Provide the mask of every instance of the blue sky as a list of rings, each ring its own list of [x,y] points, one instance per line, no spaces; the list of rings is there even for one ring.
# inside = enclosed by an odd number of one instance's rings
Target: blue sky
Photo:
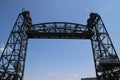
[[[120,9],[119,11],[120,4],[119,6],[120,1],[118,0],[89,0],[33,0],[10,0],[12,1],[6,0],[1,0],[0,3],[0,54],[2,53],[2,49],[6,42],[18,15],[22,10],[22,8],[26,8],[25,9],[30,11],[32,19],[34,24],[45,22],[53,22],[57,21],[57,22],[61,21],[78,23],[82,24],[86,24],[87,19],[89,16],[90,12],[94,12],[99,13],[103,20],[111,38],[117,52],[120,58],[120,36],[119,38],[120,32],[119,22],[120,20]],[[85,77],[89,77],[95,76],[94,65],[93,61],[91,45],[90,40],[63,40],[57,39],[59,40],[41,39],[43,40],[37,39],[30,39],[29,42],[28,46],[26,63],[25,68],[25,73],[24,80],[80,80],[80,78]]]

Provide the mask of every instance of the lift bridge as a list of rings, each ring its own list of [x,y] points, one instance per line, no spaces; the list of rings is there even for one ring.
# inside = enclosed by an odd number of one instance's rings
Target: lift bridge
[[[52,22],[36,24],[32,24],[32,20],[30,16],[30,12],[28,11],[22,11],[18,16],[12,30],[8,39],[5,47],[1,55],[0,60],[0,80],[23,80],[24,73],[25,67],[26,54],[27,49],[28,39],[34,39],[32,38],[39,39],[89,39],[91,42],[93,55],[96,74],[96,76],[97,80],[120,80],[120,61],[117,54],[109,35],[101,18],[99,14],[95,13],[90,13],[90,16],[87,21],[87,24],[85,25],[75,23],[63,22]]]

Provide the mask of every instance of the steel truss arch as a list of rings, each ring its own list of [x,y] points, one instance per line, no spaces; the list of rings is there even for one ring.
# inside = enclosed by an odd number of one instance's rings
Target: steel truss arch
[[[36,24],[32,25],[28,32],[28,37],[31,38],[49,38],[58,39],[56,38],[65,39],[78,39],[76,38],[81,39],[90,39],[93,34],[92,32],[89,32],[88,27],[87,29],[86,25],[79,24],[75,23],[65,22],[46,22],[48,23],[44,23]]]

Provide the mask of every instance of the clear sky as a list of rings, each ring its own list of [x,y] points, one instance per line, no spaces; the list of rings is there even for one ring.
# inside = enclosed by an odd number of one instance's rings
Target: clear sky
[[[87,19],[89,16],[90,12],[94,12],[99,13],[103,20],[109,33],[116,50],[120,58],[120,24],[119,26],[120,20],[120,8],[119,10],[120,4],[120,0],[0,0],[0,55],[2,52],[3,46],[5,45],[16,19],[18,15],[22,10],[22,8],[26,8],[25,9],[30,11],[33,23],[34,24],[45,22],[56,22],[54,21],[61,22],[59,21],[66,22],[71,22],[83,24],[86,24]],[[29,42],[27,52],[27,57],[26,61],[25,70],[24,80],[80,80],[80,78],[86,77],[90,77],[95,76],[95,71],[94,67],[93,58],[90,40],[60,40],[62,39],[57,40],[51,39],[53,40],[47,39],[41,39],[43,40],[37,39],[30,39]]]

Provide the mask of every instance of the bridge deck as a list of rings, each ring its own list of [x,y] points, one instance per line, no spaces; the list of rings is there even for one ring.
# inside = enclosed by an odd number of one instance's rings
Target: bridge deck
[[[93,35],[93,33],[89,31],[87,27],[86,26],[86,25],[77,24],[75,23],[61,22],[48,22],[50,23],[46,23],[36,24],[34,25],[28,30],[27,35],[28,33],[28,38],[38,38],[53,39],[59,39],[57,38],[62,39],[90,39]]]
[[[86,32],[80,33],[58,33],[52,32],[54,33],[46,32],[48,33],[43,32],[39,32],[31,30],[32,31],[27,32],[28,36],[28,38],[32,38],[33,40],[33,38],[38,39],[36,38],[47,39],[91,39],[91,38],[93,35],[93,33]]]

